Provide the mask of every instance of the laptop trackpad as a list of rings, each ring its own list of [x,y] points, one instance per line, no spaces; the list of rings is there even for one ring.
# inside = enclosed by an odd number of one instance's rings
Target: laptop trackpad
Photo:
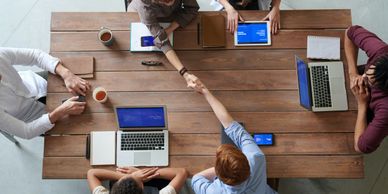
[[[137,166],[149,166],[151,162],[151,153],[149,152],[135,152],[134,155],[134,164]]]

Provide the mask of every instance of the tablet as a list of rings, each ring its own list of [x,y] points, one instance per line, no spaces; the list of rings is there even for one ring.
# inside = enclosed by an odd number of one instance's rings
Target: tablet
[[[239,22],[238,25],[237,29],[234,35],[235,45],[236,46],[264,46],[271,45],[271,38],[270,25],[269,21],[247,21],[243,22]]]

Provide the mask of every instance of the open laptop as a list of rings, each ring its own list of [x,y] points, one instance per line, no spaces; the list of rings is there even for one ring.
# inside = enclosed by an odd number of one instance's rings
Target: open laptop
[[[247,21],[243,22],[239,22],[238,25],[236,32],[234,34],[234,38],[235,46],[264,46],[271,45],[271,38],[270,25],[269,21]]]
[[[167,121],[166,106],[145,106],[141,107],[129,106],[118,106],[114,108],[119,130],[116,135],[116,166],[168,166],[169,160],[168,162],[169,155]]]
[[[344,72],[343,68],[343,64],[341,61],[329,62],[312,62],[307,64],[299,57],[295,56],[295,61],[297,69],[298,79],[298,83],[300,102],[301,106],[305,108],[314,112],[331,111],[343,111],[348,110],[347,96],[346,94]]]

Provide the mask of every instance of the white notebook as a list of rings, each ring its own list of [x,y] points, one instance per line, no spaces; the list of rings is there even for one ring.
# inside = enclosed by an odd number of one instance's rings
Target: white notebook
[[[115,140],[116,136],[116,132],[114,131],[92,131],[90,134],[90,165],[114,165],[115,163],[116,152],[115,148],[116,146]]]
[[[336,60],[340,60],[340,38],[338,37],[313,36],[308,36],[307,39],[307,58],[312,59],[321,59]]]
[[[131,23],[130,42],[130,51],[134,52],[145,51],[162,51],[155,46],[150,46],[146,45],[152,42],[146,37],[152,37],[152,34],[144,24],[139,22],[133,22],[135,23]],[[160,23],[160,24],[163,28],[167,28],[170,24],[171,23]],[[172,46],[173,44],[173,33],[169,36],[169,39]]]

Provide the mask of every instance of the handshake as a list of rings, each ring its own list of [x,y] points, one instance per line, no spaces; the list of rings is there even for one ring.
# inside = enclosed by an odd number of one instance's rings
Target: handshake
[[[201,94],[204,94],[208,92],[208,90],[204,84],[203,84],[199,78],[192,74],[187,73],[183,75],[187,83],[187,87],[192,89],[197,92]]]

